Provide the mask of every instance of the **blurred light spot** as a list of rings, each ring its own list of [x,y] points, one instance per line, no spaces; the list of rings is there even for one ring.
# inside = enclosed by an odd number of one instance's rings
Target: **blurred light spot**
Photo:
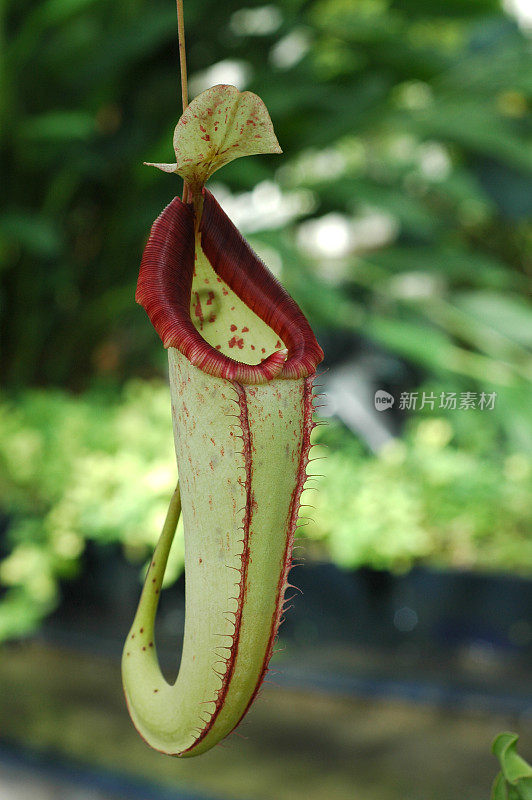
[[[55,597],[57,589],[55,582],[51,576],[47,572],[42,572],[33,576],[32,576],[26,585],[26,589],[29,595],[38,603],[45,603],[50,601]]]
[[[496,99],[497,108],[503,115],[517,118],[524,117],[527,113],[528,108],[527,99],[523,93],[516,91],[509,90],[499,94]]]
[[[251,233],[257,231],[281,227],[299,216],[310,213],[315,206],[314,193],[304,189],[283,193],[278,185],[272,181],[262,181],[250,192],[233,195],[222,185],[213,185],[212,189],[220,203],[234,224],[244,233]]]
[[[306,30],[300,29],[294,31],[282,38],[275,44],[270,53],[270,59],[272,64],[279,69],[288,69],[296,65],[308,51],[310,47],[310,37]]]
[[[517,453],[506,458],[504,465],[504,471],[507,478],[513,481],[519,481],[527,479],[529,477],[531,470],[531,464],[527,457],[523,454]]]
[[[42,440],[37,432],[29,430],[21,430],[10,437],[9,442],[9,447],[2,453],[8,469],[16,480],[24,481],[29,480],[35,475],[36,469],[42,456],[43,444]]]
[[[72,531],[60,531],[55,534],[52,539],[53,548],[57,555],[67,559],[73,559],[78,557],[84,550],[85,543],[81,536]]]
[[[420,423],[415,434],[417,442],[420,446],[424,446],[436,450],[441,450],[451,441],[453,434],[453,430],[450,424],[444,419],[431,419]]]
[[[420,81],[409,81],[401,84],[396,87],[394,91],[394,98],[398,107],[414,110],[423,109],[428,107],[432,103],[433,97],[432,91],[429,85]]]
[[[345,216],[338,213],[331,213],[316,220],[309,220],[301,225],[298,232],[298,243],[302,250],[316,257],[342,258],[351,253],[361,252],[381,247],[394,239],[398,231],[398,224],[392,216],[380,211],[368,211],[358,218],[350,220]]]
[[[45,553],[38,546],[31,544],[22,544],[15,547],[11,553],[0,563],[0,580],[7,585],[27,584],[33,577],[40,574],[47,566],[47,559]]]
[[[511,15],[517,19],[518,23],[523,29],[528,30],[532,29],[532,5],[529,0],[503,0],[504,9]]]
[[[418,615],[414,610],[406,606],[404,606],[396,611],[394,615],[394,625],[400,632],[410,632],[418,625]]]
[[[282,23],[282,15],[279,9],[273,5],[266,5],[256,8],[244,8],[237,11],[231,16],[230,25],[232,31],[238,35],[257,36],[261,36],[270,34],[276,31]]]
[[[309,150],[303,152],[289,164],[280,166],[278,174],[283,183],[292,184],[302,183],[306,184],[339,178],[345,171],[347,167],[347,160],[345,155],[336,149],[330,148],[319,151]]]
[[[156,544],[158,540],[166,518],[167,510],[162,504],[161,506],[153,510],[149,516],[147,522],[147,528],[152,534],[150,537],[153,543]]]
[[[383,445],[378,454],[380,459],[384,461],[389,465],[398,466],[402,465],[406,460],[408,453],[407,447],[405,443],[398,439],[393,439]]]
[[[176,481],[175,472],[169,465],[163,464],[165,465],[159,465],[150,470],[145,476],[144,480],[147,487],[155,492],[171,490]]]
[[[235,86],[240,90],[244,89],[250,79],[251,74],[251,70],[248,64],[244,61],[227,59],[219,62],[203,71],[195,74],[189,79],[190,93],[193,96],[217,84],[227,84]]]
[[[446,150],[441,144],[434,142],[427,142],[419,148],[419,156],[420,168],[423,174],[431,180],[440,181],[447,177],[451,168],[451,162],[448,154]]]
[[[321,178],[326,179],[336,178],[342,175],[345,170],[346,164],[345,157],[336,150],[330,149],[321,151],[315,154],[309,167],[313,177],[319,179]]]
[[[389,146],[390,155],[397,159],[404,161],[411,160],[415,157],[416,152],[417,142],[413,136],[406,134],[402,134],[394,137]]]
[[[299,227],[298,237],[299,243],[303,250],[318,256],[328,256],[334,258],[346,256],[350,249],[350,228],[348,219],[343,215],[336,213],[331,213],[317,220],[312,220],[304,223]]]
[[[278,185],[270,181],[262,181],[252,190],[251,194],[252,202],[266,214],[270,213],[277,208],[282,198],[281,191]]]
[[[455,19],[445,19],[441,16],[435,20],[419,19],[411,22],[408,27],[407,34],[408,41],[412,43],[416,48],[421,48],[425,51],[434,49],[441,52],[453,53],[465,45],[465,41],[464,26]]]
[[[439,277],[427,272],[416,271],[414,272],[405,272],[393,277],[389,282],[389,291],[394,297],[412,300],[429,298],[441,293],[443,289],[443,284]]]
[[[368,211],[365,215],[354,220],[351,225],[351,249],[355,252],[359,252],[371,249],[377,249],[389,243],[395,239],[399,229],[399,225],[395,218],[389,214],[379,211]]]

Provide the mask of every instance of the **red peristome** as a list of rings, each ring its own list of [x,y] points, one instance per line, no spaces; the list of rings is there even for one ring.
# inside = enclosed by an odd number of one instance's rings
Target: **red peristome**
[[[313,374],[317,365],[323,358],[323,352],[317,342],[308,322],[299,307],[254,252],[210,193],[204,189],[204,205],[200,228],[202,239],[202,247],[214,270],[245,303],[255,313],[283,340],[289,350],[280,377],[299,378]]]
[[[196,366],[209,374],[246,384],[262,384],[276,377],[301,378],[313,373],[323,354],[305,317],[297,305],[249,246],[209,192],[204,189],[204,205],[200,227],[202,247],[214,270],[257,316],[261,318],[286,344],[288,352],[279,349],[258,365],[245,364],[223,354],[206,342],[193,324],[190,315],[190,306],[195,250],[194,215],[192,208],[176,197],[154,222],[142,259],[135,298],[146,310],[165,347],[175,347]]]

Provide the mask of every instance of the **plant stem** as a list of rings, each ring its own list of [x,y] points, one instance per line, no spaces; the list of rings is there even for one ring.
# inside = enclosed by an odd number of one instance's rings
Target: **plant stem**
[[[187,71],[186,58],[185,35],[184,25],[183,0],[176,0],[177,10],[178,34],[179,56],[180,67],[181,89],[183,113],[188,105],[188,92]],[[183,202],[187,201],[189,192],[187,183],[184,181],[182,198]]]

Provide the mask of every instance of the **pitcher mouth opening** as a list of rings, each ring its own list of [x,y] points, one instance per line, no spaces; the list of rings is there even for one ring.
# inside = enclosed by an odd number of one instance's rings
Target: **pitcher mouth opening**
[[[178,349],[192,364],[208,374],[245,384],[262,384],[275,378],[294,379],[310,376],[323,358],[323,353],[302,311],[254,252],[208,190],[203,189],[203,211],[196,233],[194,208],[176,197],[164,210],[154,223],[143,255],[135,298],[145,309],[165,347]]]

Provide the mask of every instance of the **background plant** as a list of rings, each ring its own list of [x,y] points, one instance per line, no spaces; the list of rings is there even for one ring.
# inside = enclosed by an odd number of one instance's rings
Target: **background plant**
[[[8,522],[0,573],[5,595],[0,607],[0,638],[21,634],[32,629],[57,602],[60,579],[75,575],[81,566],[87,540],[99,544],[121,543],[125,557],[137,564],[140,576],[158,537],[176,477],[166,385],[162,383],[132,381],[114,398],[92,392],[76,398],[59,391],[28,390],[15,401],[6,399],[0,404],[0,503]],[[378,569],[404,570],[417,563],[464,568],[503,569],[529,575],[532,565],[532,547],[528,533],[532,521],[529,501],[530,461],[522,454],[505,455],[457,444],[451,418],[428,416],[412,423],[402,440],[396,439],[373,457],[336,422],[322,428],[313,455],[319,456],[324,443],[329,447],[327,459],[319,462],[322,473],[318,493],[308,490],[302,502],[312,504],[309,523],[302,529],[308,552],[319,558],[331,558],[344,567],[368,565]],[[177,535],[164,583],[170,584],[180,572],[183,564],[182,539]],[[476,423],[482,428],[482,411]]]
[[[375,456],[337,421],[319,433],[329,452],[313,522],[305,529],[318,553],[344,564],[403,569],[418,561],[465,567],[530,570],[531,553],[525,539],[529,485],[531,313],[524,300],[531,240],[530,58],[526,34],[495,0],[427,0],[283,0],[276,2],[189,0],[186,12],[192,94],[221,79],[258,92],[270,110],[285,155],[277,163],[259,158],[227,166],[216,192],[241,229],[301,303],[327,348],[330,366],[368,352],[385,360],[388,388],[498,392],[494,412],[453,412],[399,419],[398,438]],[[31,627],[56,600],[58,579],[80,567],[85,540],[118,541],[142,563],[145,545],[153,542],[172,482],[168,405],[156,381],[165,371],[164,354],[142,311],[133,301],[139,255],[151,222],[180,186],[142,166],[142,160],[166,161],[179,106],[174,6],[166,0],[143,3],[138,0],[8,0],[1,5],[0,160],[1,165],[0,274],[3,382],[0,499],[6,530],[0,580],[5,588],[2,629],[11,633]]]
[[[501,767],[501,772],[497,775],[492,788],[491,800],[526,800],[532,796],[532,768],[516,751],[517,743],[519,738],[515,733],[503,732],[497,736],[493,744],[493,751],[499,760]]]

